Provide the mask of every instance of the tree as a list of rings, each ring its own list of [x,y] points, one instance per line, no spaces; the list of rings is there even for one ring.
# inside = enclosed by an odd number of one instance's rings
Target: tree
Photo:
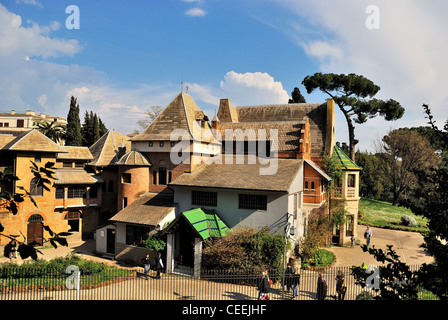
[[[354,122],[360,124],[365,123],[368,118],[372,118],[378,115],[384,116],[387,121],[395,120],[401,118],[404,113],[404,109],[397,101],[390,99],[386,101],[373,98],[381,88],[375,84],[370,80],[360,75],[352,74],[338,74],[328,73],[330,74],[315,73],[314,75],[305,77],[302,83],[305,87],[308,94],[312,93],[316,88],[327,94],[335,101],[345,118],[348,126],[350,155],[351,159],[355,162],[355,147],[358,142],[355,138],[354,129]]]
[[[102,136],[107,132],[107,128],[101,120],[96,113],[86,111],[84,117],[84,122],[81,129],[82,137],[82,145],[88,147],[92,145]]]
[[[380,160],[378,156],[369,152],[360,152],[359,149],[356,153],[356,162],[362,169],[360,172],[360,177],[359,192],[361,196],[378,200],[385,200],[384,195],[385,190],[388,190],[388,183],[385,179],[381,170],[380,165]]]
[[[65,142],[67,146],[81,146],[82,144],[81,127],[79,115],[79,104],[77,103],[77,99],[72,96],[71,98],[70,107],[67,118],[67,128],[65,136]]]
[[[301,93],[299,88],[295,87],[291,94],[291,99],[289,99],[288,103],[306,103],[306,101],[302,94]]]
[[[66,126],[58,124],[56,124],[56,120],[55,118],[52,122],[42,121],[41,121],[33,123],[37,126],[37,130],[49,138],[53,141],[57,143],[61,143],[66,133]]]
[[[405,128],[391,131],[383,137],[382,142],[377,144],[377,153],[380,160],[380,167],[383,173],[383,178],[390,183],[393,197],[392,201],[393,205],[397,205],[404,192],[410,193],[418,183],[418,179],[415,173],[415,169],[424,172],[428,172],[428,170],[438,164],[439,158],[431,147],[428,141],[416,131]]]
[[[407,203],[408,205],[415,214],[422,215],[428,219],[428,227],[430,231],[424,235],[425,242],[423,246],[428,253],[434,257],[435,263],[431,264],[424,264],[421,269],[421,273],[419,281],[426,289],[437,295],[441,299],[448,300],[448,282],[447,278],[448,270],[448,248],[447,244],[448,238],[448,119],[445,123],[443,129],[439,129],[436,125],[428,105],[424,104],[423,107],[427,116],[432,133],[440,148],[440,161],[439,165],[426,170],[419,168],[415,170],[417,177],[417,186]]]
[[[157,117],[163,110],[163,108],[159,106],[152,106],[146,111],[145,112],[145,118],[137,121],[137,125],[143,130],[145,130]]]

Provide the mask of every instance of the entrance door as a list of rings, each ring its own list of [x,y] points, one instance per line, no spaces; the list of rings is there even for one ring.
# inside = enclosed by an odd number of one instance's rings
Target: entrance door
[[[43,244],[43,226],[42,222],[43,220],[42,216],[38,214],[34,214],[28,219],[27,234],[27,244],[34,244],[34,246],[42,246]]]
[[[340,238],[340,226],[335,224],[334,223],[333,228],[332,243],[339,244]]]
[[[107,229],[107,247],[106,249],[107,253],[114,254],[115,252],[115,230],[113,229]]]

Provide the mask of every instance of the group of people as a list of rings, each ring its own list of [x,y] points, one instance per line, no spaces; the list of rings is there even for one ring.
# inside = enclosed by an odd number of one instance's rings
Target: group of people
[[[292,288],[292,297],[293,299],[298,296],[298,287],[300,284],[300,274],[296,274],[294,269],[288,262],[285,272],[282,283],[283,283],[283,287],[288,293]],[[269,300],[269,287],[271,287],[273,283],[269,278],[268,274],[265,269],[262,273],[262,277],[258,285],[258,292],[259,290],[258,300]]]
[[[163,265],[162,257],[160,251],[155,258],[154,269],[157,271],[155,279],[160,279],[160,273],[164,266]],[[144,273],[146,280],[148,279],[148,275],[150,270],[151,270],[151,259],[149,253],[142,259],[142,263],[144,266]]]
[[[344,300],[347,289],[347,285],[346,281],[345,276],[342,272],[342,270],[338,270],[338,273],[335,279],[336,281],[336,292],[338,295],[338,300]],[[316,296],[317,300],[325,300],[325,299],[327,295],[327,282],[325,277],[324,277],[320,272],[318,276],[317,287],[317,291]]]

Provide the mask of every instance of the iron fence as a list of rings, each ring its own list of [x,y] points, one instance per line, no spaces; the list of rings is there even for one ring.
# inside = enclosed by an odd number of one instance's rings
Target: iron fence
[[[96,271],[81,272],[75,267],[69,270],[42,268],[6,268],[0,266],[0,300],[256,300],[258,296],[258,285],[261,275],[259,270],[202,270],[200,276],[185,269],[169,274],[163,273],[159,279],[156,272],[152,270],[145,275],[142,268],[115,268]],[[271,300],[316,300],[318,272],[311,270],[302,270],[298,271],[299,283],[296,297],[294,297],[292,288],[288,288],[287,278],[282,270],[268,270],[269,279],[273,281],[268,293]],[[337,299],[336,286],[336,275],[340,269],[345,276],[347,284],[346,300],[354,300],[366,289],[356,283],[349,267],[332,267],[321,271],[327,283],[327,290],[326,299]],[[418,296],[422,299],[433,299],[432,295],[423,292]],[[370,294],[375,295],[375,291],[367,290]]]

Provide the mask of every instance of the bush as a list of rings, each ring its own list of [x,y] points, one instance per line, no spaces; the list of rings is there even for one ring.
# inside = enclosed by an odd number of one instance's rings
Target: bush
[[[356,296],[356,300],[373,300],[373,297],[371,293],[365,290],[363,290],[360,294]]]
[[[401,224],[405,226],[413,227],[417,227],[418,225],[418,224],[414,218],[410,216],[406,215],[402,215],[401,218]]]
[[[276,234],[272,234],[268,229],[257,230],[247,227],[241,227],[234,230],[224,237],[206,241],[206,245],[203,251],[203,264],[205,268],[216,269],[251,269],[276,268],[281,266],[283,258],[284,246],[284,239],[282,235]],[[290,245],[288,241],[287,250],[289,250]]]
[[[316,253],[314,257],[313,261],[316,266],[327,266],[332,264],[334,259],[334,254],[324,249],[319,249]]]
[[[154,234],[156,235],[149,236],[144,242],[146,248],[152,251],[157,251],[155,252],[163,251],[166,245],[166,242],[158,235],[160,234]]]

